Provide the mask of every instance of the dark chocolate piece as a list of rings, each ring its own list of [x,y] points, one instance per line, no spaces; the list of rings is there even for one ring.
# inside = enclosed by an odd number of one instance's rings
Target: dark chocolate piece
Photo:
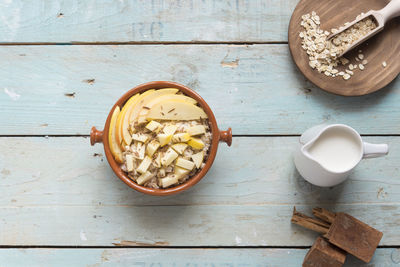
[[[381,232],[345,213],[335,213],[319,208],[313,208],[313,214],[320,219],[311,218],[294,210],[291,222],[309,229],[323,234],[327,241],[365,262],[370,262],[377,247],[383,235]]]
[[[305,257],[302,266],[305,267],[340,267],[344,264],[346,257],[346,252],[331,244],[321,237],[318,237],[309,251]]]
[[[383,235],[381,232],[345,213],[336,213],[336,216],[328,232],[325,236],[329,241],[331,243],[339,247],[363,261],[366,262],[370,262],[379,243]]]

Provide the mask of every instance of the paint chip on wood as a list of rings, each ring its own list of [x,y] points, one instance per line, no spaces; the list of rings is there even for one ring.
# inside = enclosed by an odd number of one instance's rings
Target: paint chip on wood
[[[236,61],[221,61],[221,66],[223,67],[236,68],[239,64],[239,59],[234,60]]]
[[[6,176],[11,174],[10,170],[5,169],[4,168],[1,172],[2,175]]]
[[[9,90],[8,88],[4,88],[4,92],[13,100],[15,101],[19,99],[21,95],[20,95],[17,93],[12,89]]]
[[[64,95],[71,98],[74,98],[76,93],[74,92],[72,93],[65,93]]]
[[[87,238],[85,233],[82,229],[80,232],[80,239],[83,241],[87,241]]]
[[[95,79],[86,79],[81,82],[85,82],[91,85],[95,83]]]
[[[236,244],[238,245],[242,243],[242,239],[238,236],[236,236],[235,239]]]
[[[386,198],[387,194],[387,192],[385,192],[383,187],[380,187],[378,190],[377,194],[377,198],[379,199],[383,199]]]
[[[395,249],[394,248],[391,254],[391,258],[392,262],[396,264],[400,264],[400,249],[398,248]]]

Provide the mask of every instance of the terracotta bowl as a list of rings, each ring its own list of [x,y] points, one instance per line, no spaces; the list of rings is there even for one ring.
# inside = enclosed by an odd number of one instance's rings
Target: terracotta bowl
[[[147,194],[160,196],[169,195],[181,192],[191,187],[200,181],[206,174],[212,165],[216,155],[219,143],[220,141],[227,143],[229,147],[232,142],[232,132],[230,127],[227,131],[219,131],[215,117],[208,105],[201,96],[191,89],[183,85],[177,83],[165,81],[155,81],[142,84],[130,90],[119,99],[112,108],[107,118],[103,131],[99,131],[94,127],[92,127],[90,135],[90,141],[92,146],[96,143],[103,143],[105,154],[108,161],[115,174],[125,183],[132,188],[140,192]],[[113,157],[110,150],[108,141],[109,129],[112,113],[117,104],[121,108],[129,98],[137,93],[141,93],[150,89],[160,89],[162,88],[176,88],[182,91],[186,95],[195,99],[204,110],[208,116],[210,126],[212,135],[212,141],[205,165],[198,173],[183,183],[174,187],[163,189],[154,189],[141,186],[129,178],[125,172],[120,167]]]

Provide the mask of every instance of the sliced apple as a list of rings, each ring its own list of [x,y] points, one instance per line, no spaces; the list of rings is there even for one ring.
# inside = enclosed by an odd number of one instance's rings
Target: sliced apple
[[[201,134],[205,134],[206,130],[205,131],[205,126],[203,125],[194,125],[196,126],[192,126],[187,129],[188,134],[192,136],[201,135]]]
[[[139,119],[137,119],[141,121],[145,120],[146,115],[151,108],[156,104],[163,101],[173,100],[174,101],[179,101],[188,103],[193,104],[197,104],[197,101],[190,97],[183,95],[162,95],[164,96],[160,96],[152,100],[145,105],[142,110],[139,114]]]
[[[203,149],[205,145],[203,141],[201,139],[197,138],[192,138],[187,142],[188,144],[188,145],[195,149]]]
[[[142,174],[146,172],[152,162],[152,159],[150,157],[146,156],[140,164],[138,168],[136,170],[140,173]]]
[[[145,155],[146,147],[142,142],[134,142],[132,146],[131,144],[131,148],[133,152],[133,157],[138,159],[143,160]]]
[[[176,143],[181,142],[185,142],[189,141],[191,137],[190,136],[188,133],[177,133],[172,136],[172,141]]]
[[[196,168],[200,168],[203,162],[204,156],[204,155],[203,151],[199,151],[201,152],[192,155],[191,157],[196,166]]]
[[[161,186],[164,188],[168,187],[174,184],[178,183],[178,178],[174,175],[170,175],[172,176],[169,176],[160,180],[161,182]]]
[[[122,151],[116,139],[116,125],[117,119],[120,113],[120,108],[118,105],[114,110],[111,119],[109,129],[109,135],[108,137],[110,149],[113,156],[116,161],[121,164],[123,161]]]
[[[137,141],[145,143],[150,137],[148,134],[138,133],[139,134],[134,134],[132,135],[132,139]]]
[[[186,149],[188,145],[184,143],[179,143],[175,144],[171,146],[177,153],[182,154],[183,154],[185,149]]]
[[[126,157],[126,163],[127,171],[130,172],[134,170],[134,158],[131,154],[127,154]]]
[[[161,159],[161,164],[166,167],[170,165],[178,156],[178,155],[170,146]]]
[[[176,100],[193,104],[197,104],[197,101],[194,99],[190,97],[183,95],[177,94],[179,95],[173,94],[175,95],[166,95],[160,96],[147,103],[144,107],[148,109],[152,108],[152,106],[159,102],[172,100],[172,101]]]
[[[172,135],[162,134],[158,134],[157,136],[161,146],[162,147],[168,144],[168,142],[169,144],[173,136]]]
[[[146,172],[142,174],[137,178],[136,182],[140,185],[144,184],[146,182],[151,179],[154,175],[148,171],[146,171]]]
[[[160,130],[161,124],[156,121],[151,121],[144,127],[153,132],[158,132],[159,128]]]
[[[207,114],[205,113],[203,109],[198,106],[189,103],[177,101],[168,100],[168,101],[159,102],[152,107],[146,115],[146,120],[154,120],[152,119],[161,120],[197,120],[203,118],[203,119],[207,118]]]
[[[177,166],[175,166],[174,171],[175,176],[178,180],[182,178],[186,175],[188,175],[190,171],[187,169],[182,168]]]
[[[168,124],[170,125],[166,125],[163,130],[164,133],[168,135],[173,135],[176,131],[178,127],[179,126],[177,126],[173,124]]]
[[[135,103],[140,96],[140,94],[136,94],[130,98],[124,105],[118,117],[116,124],[116,128],[117,130],[116,135],[117,141],[123,151],[125,150],[125,146],[130,144],[132,141],[131,135],[130,134],[128,128],[124,128],[124,117],[125,119],[127,113],[131,107],[135,105]],[[125,137],[124,139],[124,135],[126,135]]]
[[[193,162],[189,160],[187,160],[181,157],[178,157],[176,161],[176,166],[178,166],[188,170],[193,170],[193,169],[195,166],[194,162]]]
[[[161,153],[158,153],[156,158],[154,159],[153,164],[156,168],[161,168]]]
[[[126,105],[126,111],[123,115],[122,117],[122,121],[121,125],[119,129],[121,135],[124,142],[120,145],[124,147],[121,149],[124,149],[125,145],[131,142],[131,134],[129,131],[131,124],[130,126],[130,121],[129,119],[133,109],[138,105],[136,104],[148,95],[151,94],[156,90],[152,89],[151,89],[141,94],[135,94],[137,95],[133,96],[137,98],[132,99],[133,97],[124,104],[124,109]]]
[[[157,150],[159,148],[160,144],[158,141],[154,140],[153,140],[147,145],[146,149],[147,155],[150,157],[152,157]]]
[[[129,115],[129,120],[130,124],[134,123],[137,119],[144,106],[150,101],[160,96],[167,95],[172,95],[176,94],[179,90],[175,88],[164,88],[166,89],[162,89],[154,90],[146,95],[147,91],[143,93],[144,97],[143,97],[138,101],[136,105],[132,110],[132,111]],[[142,123],[147,121],[143,121],[139,123]]]

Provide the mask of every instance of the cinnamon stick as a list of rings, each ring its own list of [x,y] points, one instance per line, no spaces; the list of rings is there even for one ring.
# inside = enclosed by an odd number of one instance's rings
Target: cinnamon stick
[[[318,218],[331,224],[335,220],[336,214],[327,210],[322,208],[316,207],[317,208],[313,208],[312,211],[313,215]]]
[[[295,207],[294,206],[293,214],[291,220],[291,222],[304,227],[311,230],[324,234],[327,234],[329,230],[330,226],[330,224],[320,220],[309,217],[301,213],[297,212]]]

